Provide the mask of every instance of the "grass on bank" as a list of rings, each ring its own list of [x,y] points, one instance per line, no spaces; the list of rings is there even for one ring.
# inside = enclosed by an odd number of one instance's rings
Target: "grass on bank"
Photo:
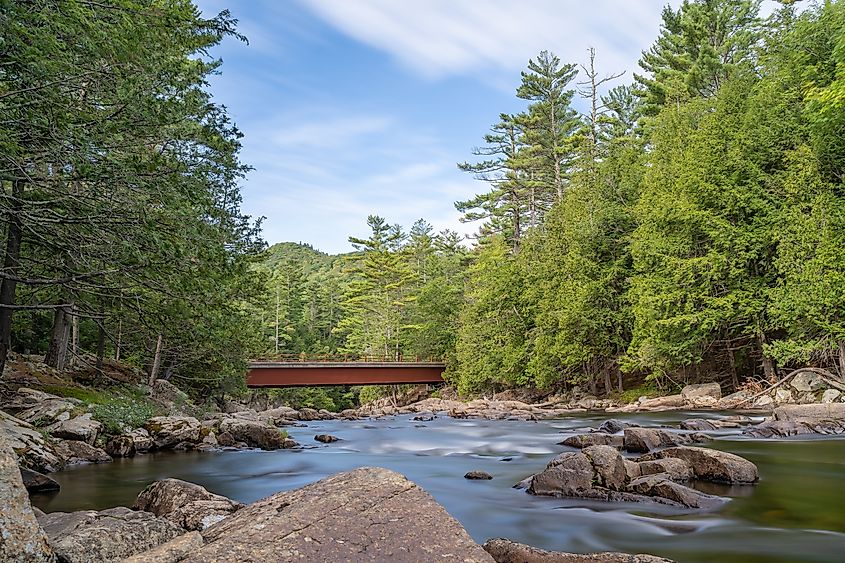
[[[75,398],[84,402],[89,406],[86,410],[92,412],[92,418],[104,424],[106,435],[120,434],[126,430],[138,427],[151,417],[164,414],[159,406],[154,403],[139,389],[128,386],[118,386],[107,389],[94,389],[86,387],[51,385],[41,387],[46,392],[63,397]]]

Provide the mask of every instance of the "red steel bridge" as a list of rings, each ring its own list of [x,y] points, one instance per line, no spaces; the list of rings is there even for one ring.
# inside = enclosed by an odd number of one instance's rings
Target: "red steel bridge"
[[[442,361],[412,357],[391,358],[374,356],[344,355],[284,355],[265,360],[255,360],[250,363],[247,375],[247,388],[269,388],[315,386],[403,384],[423,384],[444,382],[442,376],[446,366]]]

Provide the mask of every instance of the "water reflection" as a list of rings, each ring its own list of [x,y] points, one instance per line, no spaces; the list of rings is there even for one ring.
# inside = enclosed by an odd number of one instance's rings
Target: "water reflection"
[[[340,471],[362,466],[381,466],[399,471],[425,488],[480,541],[500,536],[554,550],[647,552],[684,561],[836,561],[845,553],[845,439],[764,441],[742,439],[734,429],[722,430],[712,446],[743,455],[758,464],[762,481],[754,488],[695,483],[700,490],[734,498],[717,513],[682,511],[659,505],[610,504],[587,501],[533,497],[511,487],[514,483],[542,468],[551,456],[569,448],[554,445],[566,436],[599,424],[607,417],[590,415],[543,422],[457,420],[440,418],[422,424],[405,417],[374,421],[322,421],[289,430],[297,442],[314,447],[302,451],[153,454],[99,466],[79,467],[52,475],[63,485],[58,495],[34,497],[34,503],[45,511],[92,509],[131,504],[140,490],[156,479],[175,477],[198,483],[210,490],[247,503],[279,491],[298,487]],[[627,415],[626,420],[648,426],[670,425],[697,415],[694,412]],[[493,481],[467,481],[461,476],[470,469],[479,469],[494,475]],[[312,437],[322,433],[337,435],[342,441],[328,445],[317,444]]]

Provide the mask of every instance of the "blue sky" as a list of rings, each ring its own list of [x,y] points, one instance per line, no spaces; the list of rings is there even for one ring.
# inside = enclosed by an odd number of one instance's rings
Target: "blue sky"
[[[552,51],[565,62],[585,63],[589,46],[597,49],[597,65],[602,73],[628,72],[618,83],[631,81],[641,51],[649,47],[658,34],[662,2],[653,0],[254,0],[198,0],[206,15],[228,8],[240,22],[238,30],[249,38],[249,45],[230,39],[212,53],[223,59],[222,74],[211,81],[215,101],[225,104],[244,135],[242,159],[256,168],[243,184],[243,211],[254,216],[265,216],[264,237],[270,244],[283,241],[305,242],[330,253],[351,251],[347,236],[367,236],[366,215],[378,214],[407,228],[418,218],[426,218],[437,230],[448,228],[470,234],[478,226],[461,224],[453,203],[485,190],[485,185],[457,169],[456,162],[472,159],[471,152],[500,113],[520,111],[525,103],[514,96],[521,70],[542,48]]]

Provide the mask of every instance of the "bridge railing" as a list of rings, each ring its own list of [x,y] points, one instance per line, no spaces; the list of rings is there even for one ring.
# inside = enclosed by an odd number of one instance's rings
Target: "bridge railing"
[[[269,354],[250,360],[255,363],[266,362],[278,362],[291,363],[295,362],[312,363],[318,363],[322,362],[329,363],[359,363],[363,362],[382,363],[443,363],[443,359],[434,357],[428,357],[404,355],[377,355],[355,354],[283,354]]]

